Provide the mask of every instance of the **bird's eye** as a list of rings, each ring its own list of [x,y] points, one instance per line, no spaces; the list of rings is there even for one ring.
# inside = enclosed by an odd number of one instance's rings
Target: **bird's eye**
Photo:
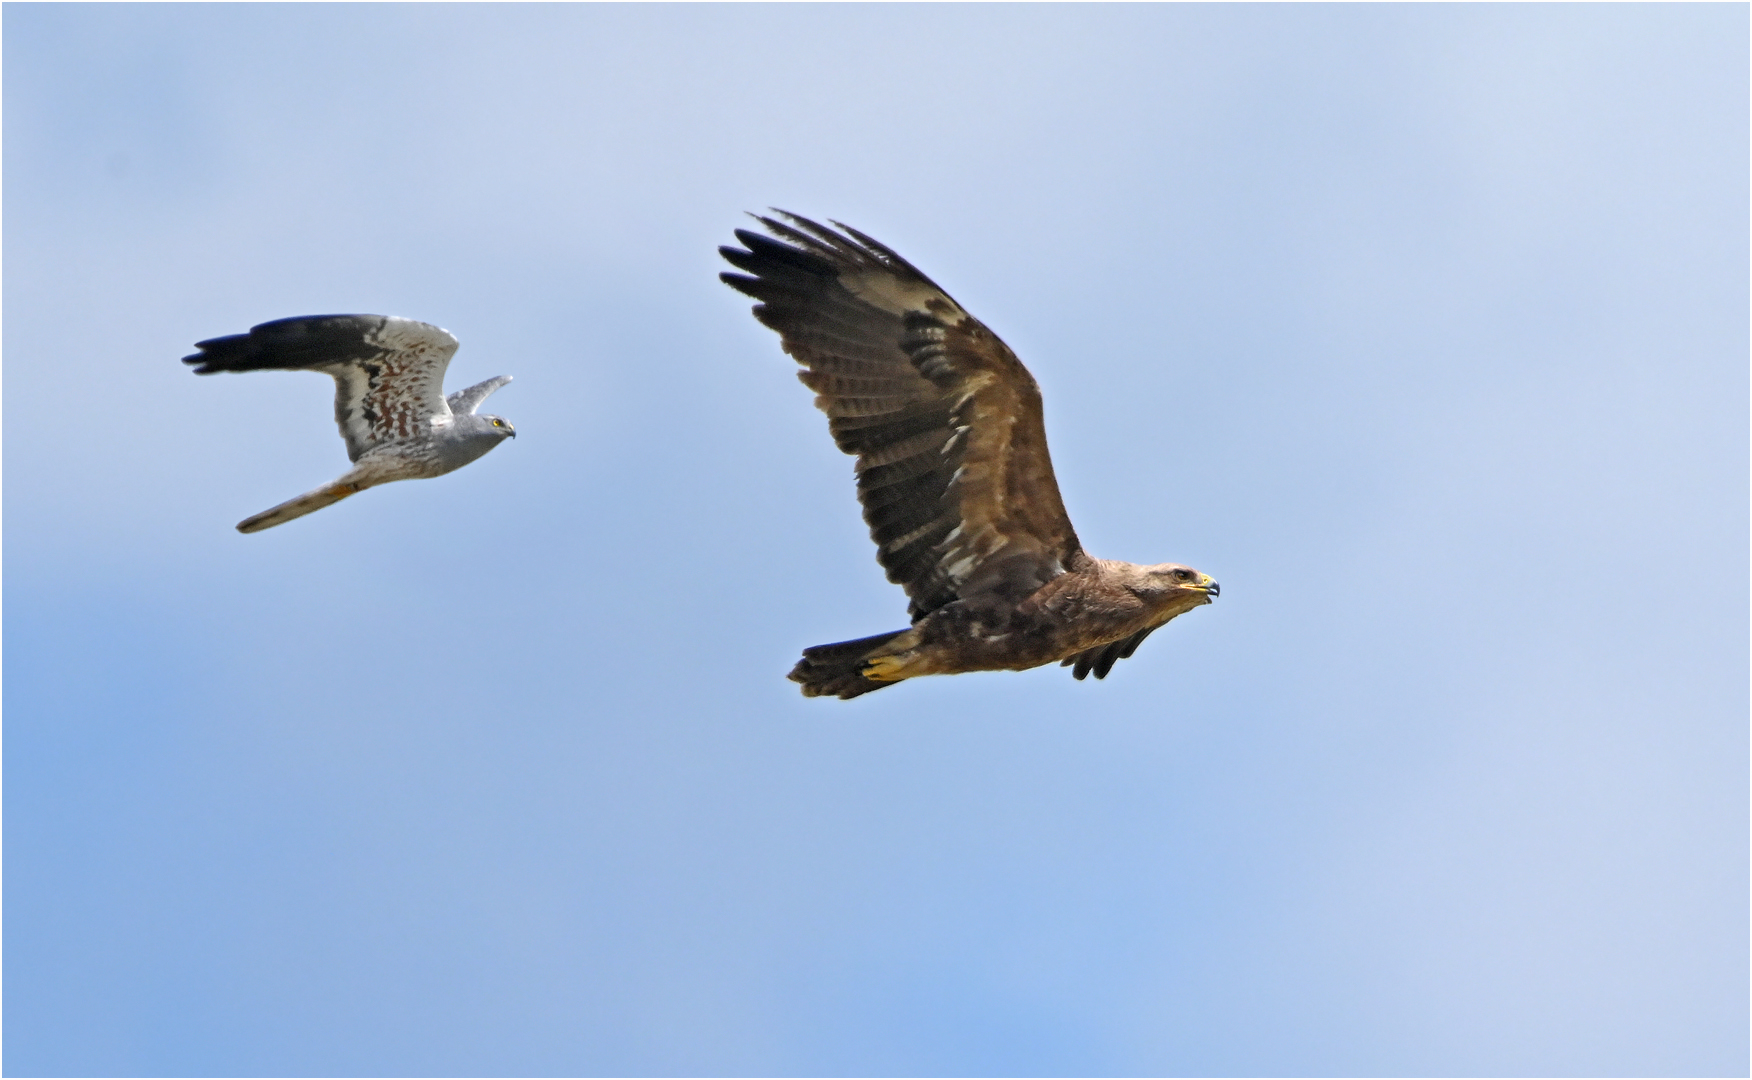
[[[1174,571],[1173,576],[1177,581],[1186,581],[1191,579],[1190,572],[1182,569]]]
[[[500,419],[495,418],[492,422],[493,426],[498,427],[502,427],[504,422]]]

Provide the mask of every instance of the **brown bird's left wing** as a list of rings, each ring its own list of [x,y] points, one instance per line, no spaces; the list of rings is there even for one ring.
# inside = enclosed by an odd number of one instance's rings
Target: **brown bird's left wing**
[[[758,217],[773,236],[737,229],[742,248],[719,248],[724,258],[746,274],[723,273],[721,280],[757,300],[755,317],[781,335],[783,348],[802,366],[798,377],[815,392],[839,449],[857,457],[858,496],[888,579],[906,588],[914,621],[956,599],[1018,601],[1084,557],[1056,485],[1045,437],[1040,393],[1035,381],[1006,345],[930,280],[886,246],[842,224],[835,230],[783,212],[783,219]]]

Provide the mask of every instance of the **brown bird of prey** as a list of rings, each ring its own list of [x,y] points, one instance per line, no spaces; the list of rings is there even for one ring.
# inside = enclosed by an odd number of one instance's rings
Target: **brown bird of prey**
[[[753,315],[779,334],[842,451],[856,457],[858,497],[887,577],[908,593],[911,628],[850,641],[809,647],[789,675],[806,696],[854,697],[912,677],[986,670],[1024,670],[1059,660],[1080,680],[1092,671],[1100,679],[1167,621],[1218,596],[1220,587],[1210,576],[1179,564],[1140,565],[1091,557],[1082,549],[1063,505],[1050,462],[1037,383],[1006,345],[927,277],[879,241],[836,222],[837,230],[781,211],[758,219],[772,235],[736,230],[742,248],[720,247],[722,256],[745,274],[721,273],[721,280],[758,301]]]

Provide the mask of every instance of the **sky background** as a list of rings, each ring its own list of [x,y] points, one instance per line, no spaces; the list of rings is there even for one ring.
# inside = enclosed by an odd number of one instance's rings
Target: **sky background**
[[[15,1074],[1255,1074],[1742,1074],[1748,1069],[1748,10],[1744,5],[916,7],[6,6],[4,13],[5,1072]],[[784,677],[802,647],[904,626],[904,597],[876,567],[843,458],[748,300],[717,283],[717,245],[767,205],[849,222],[901,251],[1004,338],[1037,375],[1064,500],[1094,555],[1191,564],[1222,581],[1222,600],[1177,620],[1099,684],[1053,669],[913,681],[852,702],[804,700]],[[303,373],[194,378],[178,361],[194,342],[284,315],[386,312],[442,324],[462,340],[449,385],[514,374],[493,402],[521,437],[451,477],[391,486],[254,537],[232,523],[343,472],[328,380]]]

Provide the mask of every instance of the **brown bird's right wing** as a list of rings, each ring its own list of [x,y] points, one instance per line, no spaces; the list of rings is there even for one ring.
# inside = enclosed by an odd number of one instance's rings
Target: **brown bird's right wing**
[[[747,274],[724,273],[721,280],[761,302],[752,309],[759,320],[780,334],[783,347],[802,367],[798,377],[815,392],[839,449],[857,457],[858,496],[888,579],[906,588],[914,621],[954,600],[987,597],[1015,603],[1072,566],[1082,550],[1064,508],[1049,460],[1038,385],[1006,345],[930,280],[883,244],[842,225],[836,230],[784,213],[784,221],[760,217],[773,237],[746,230],[734,233],[745,249],[721,247],[722,256]]]

